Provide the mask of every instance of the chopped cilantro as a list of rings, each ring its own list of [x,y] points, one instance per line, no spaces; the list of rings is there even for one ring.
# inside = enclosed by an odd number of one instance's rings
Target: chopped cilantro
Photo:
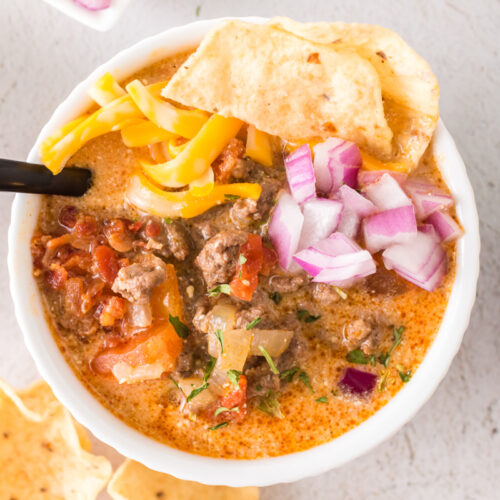
[[[390,358],[394,351],[401,343],[402,339],[402,335],[406,327],[402,326],[398,328],[394,327],[394,340],[393,344],[388,352],[380,354],[377,359],[382,364],[387,368],[389,363]]]
[[[173,316],[169,313],[169,320],[172,325],[174,328],[178,336],[183,339],[187,338],[189,334],[189,330],[187,326],[180,320],[178,316]]]
[[[299,372],[298,377],[311,392],[311,393],[315,394],[313,393],[315,392],[310,383],[309,377],[308,376],[306,372],[302,370],[302,371]]]
[[[224,196],[226,200],[237,200],[241,198],[239,195],[229,194],[225,193]]]
[[[307,323],[310,323],[316,321],[321,318],[321,315],[314,315],[310,314],[307,310],[302,309],[297,311],[297,315],[298,319],[303,321]]]
[[[173,223],[173,219],[171,218],[164,218],[164,222],[167,224],[171,224]]]
[[[406,370],[408,371],[398,371],[400,378],[404,384],[410,381],[412,375],[411,370]]]
[[[230,424],[228,423],[230,422],[222,422],[212,427],[209,427],[208,430],[213,431],[217,430]]]
[[[248,330],[249,330],[255,327],[262,319],[261,317],[258,317],[246,325],[245,329]]]
[[[257,391],[261,391],[262,390],[262,386],[259,384],[257,384],[256,389]]]
[[[230,293],[230,285],[228,284],[221,284],[209,290],[209,294],[208,292],[209,297],[215,297],[221,294],[222,293],[229,295]]]
[[[192,390],[190,394],[188,395],[186,399],[186,403],[189,403],[192,399],[198,395],[203,391],[207,389],[209,385],[206,381],[205,383],[204,383],[200,386]]]
[[[214,414],[214,416],[218,416],[220,413],[227,412],[239,412],[239,407],[237,406],[230,409],[225,407],[221,407],[217,408]]]
[[[215,335],[219,342],[221,347],[221,354],[224,354],[224,347],[223,334],[222,330],[218,329],[215,331]]]
[[[257,409],[266,414],[270,416],[282,419],[284,417],[281,411],[281,407],[278,399],[281,393],[270,390],[262,397],[261,397],[259,405],[258,404]]]
[[[317,398],[316,401],[316,402],[321,403],[327,403],[328,401],[326,396],[322,396],[324,397]]]
[[[361,364],[368,364],[369,360],[361,349],[356,349],[347,353],[346,358],[346,360],[352,363]]]
[[[389,353],[386,352],[378,356],[378,361],[387,368],[389,359]]]
[[[182,389],[177,381],[170,375],[169,377],[170,379],[173,383],[177,389],[181,391],[181,393],[183,393]]]
[[[204,376],[202,381],[207,382],[211,375],[216,363],[217,359],[214,357],[210,356],[210,359],[206,366]]]
[[[261,352],[269,365],[272,372],[273,373],[277,375],[280,373],[271,357],[267,351],[263,346],[259,345],[258,347]]]
[[[389,370],[386,369],[380,378],[378,385],[378,391],[382,392],[383,391],[385,390],[387,382],[387,379],[389,374]]]
[[[227,371],[227,375],[229,379],[235,387],[239,389],[239,379],[242,373],[241,371],[231,369]]]
[[[291,368],[280,373],[280,379],[284,380],[287,382],[291,382],[293,379],[295,375],[299,370],[300,369],[298,366]]]

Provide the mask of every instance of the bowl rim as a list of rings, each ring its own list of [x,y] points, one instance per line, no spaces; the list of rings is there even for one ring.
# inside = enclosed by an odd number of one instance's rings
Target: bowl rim
[[[81,424],[88,428],[96,437],[122,454],[158,471],[168,473],[181,479],[216,485],[239,486],[263,486],[294,481],[319,474],[340,466],[366,453],[390,437],[406,424],[431,396],[445,375],[459,348],[470,318],[478,279],[480,246],[478,217],[472,188],[463,162],[453,140],[440,119],[431,144],[444,178],[455,198],[458,217],[466,232],[457,245],[457,274],[441,326],[423,361],[409,382],[386,405],[357,427],[333,440],[306,450],[276,457],[253,459],[226,459],[201,456],[170,447],[140,433],[114,416],[90,393],[65,361],[56,344],[45,320],[41,298],[31,271],[32,267],[29,243],[39,210],[40,196],[17,194],[13,203],[8,239],[8,265],[11,291],[16,316],[27,347],[40,373],[52,388],[56,396]],[[110,71],[119,79],[125,78],[137,70],[167,55],[177,53],[197,44],[210,28],[228,18],[216,18],[175,27],[143,40],[122,51],[97,68],[62,101],[42,130],[27,160],[39,162],[38,145],[49,133],[81,113],[90,105],[91,101],[86,95],[86,90],[103,72]],[[240,19],[256,23],[265,22],[265,18],[245,17]]]

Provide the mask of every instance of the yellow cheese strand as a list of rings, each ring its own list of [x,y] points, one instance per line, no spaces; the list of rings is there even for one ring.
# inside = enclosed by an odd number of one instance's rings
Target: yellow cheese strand
[[[214,174],[213,170],[210,166],[204,174],[197,179],[193,181],[189,184],[189,189],[193,196],[199,197],[208,195],[214,188]]]
[[[100,106],[104,106],[117,99],[127,94],[110,73],[108,72],[103,75],[89,88],[88,93],[91,98]]]
[[[367,170],[386,170],[403,173],[408,173],[411,168],[411,165],[400,162],[383,162],[378,160],[367,153],[361,151],[362,161],[362,169]]]
[[[159,127],[150,121],[146,120],[142,120],[137,123],[122,129],[121,132],[122,139],[125,145],[130,148],[138,147],[142,147],[161,142],[168,141],[177,137],[179,137],[166,130]]]
[[[228,118],[218,115],[212,115],[196,136],[192,139],[178,156],[166,163],[154,165],[143,164],[144,169],[150,178],[160,185],[173,188],[185,186],[203,175],[227,144],[238,132],[242,125],[241,121],[235,118]]]
[[[270,167],[273,163],[273,159],[271,138],[268,134],[257,129],[254,125],[249,125],[247,131],[246,155],[262,165]]]
[[[53,134],[46,139],[40,144],[39,151],[41,158],[46,157],[49,153],[50,149],[59,141],[65,136],[73,130],[80,124],[87,119],[88,115],[83,115],[79,117],[63,126],[59,129]]]
[[[240,183],[215,185],[209,195],[199,197],[193,195],[192,190],[170,192],[161,190],[151,182],[142,174],[136,174],[131,179],[126,192],[126,198],[129,203],[139,209],[152,215],[163,217],[178,217],[189,218],[194,217],[217,205],[225,203],[233,199],[226,196],[258,199],[261,193],[261,185],[249,183]]]
[[[195,136],[206,122],[208,118],[208,114],[202,111],[181,109],[158,97],[146,87],[138,80],[134,80],[125,87],[130,96],[145,116],[157,126],[176,134],[189,139]]]

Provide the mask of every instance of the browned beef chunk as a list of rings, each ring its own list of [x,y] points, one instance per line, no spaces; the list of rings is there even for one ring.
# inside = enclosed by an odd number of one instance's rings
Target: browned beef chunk
[[[225,230],[221,232],[209,240],[195,259],[195,263],[201,270],[208,288],[211,288],[218,284],[227,283],[234,277],[237,265],[237,259],[239,252],[239,247],[247,241],[247,233],[240,231]]]
[[[323,306],[328,306],[338,301],[340,297],[333,286],[327,284],[321,283],[312,283],[312,294],[315,301],[319,303]]]
[[[140,262],[134,263],[120,269],[116,278],[113,283],[112,288],[114,292],[118,293],[131,302],[144,302],[149,301],[153,289],[164,281],[166,276],[165,265],[162,260],[152,255],[148,255]]]
[[[368,337],[372,331],[372,326],[366,321],[362,319],[358,319],[344,326],[344,336],[343,343],[349,351],[359,348],[361,345]]]
[[[269,215],[272,207],[274,206],[277,194],[281,187],[281,182],[275,179],[269,179],[260,183],[262,188],[262,191],[257,204],[257,217],[260,219],[266,219]]]
[[[280,383],[279,376],[272,373],[266,361],[260,357],[256,357],[249,363],[253,363],[253,367],[245,368],[244,372],[248,381],[247,398],[250,399],[256,396],[266,394],[267,391],[272,390],[279,391]]]
[[[243,199],[240,199],[235,202],[232,207],[230,213],[231,220],[240,227],[243,227],[250,224],[258,218],[257,211],[257,207],[258,203],[257,200],[247,198]]]
[[[236,317],[236,322],[235,327],[239,329],[243,329],[250,323],[258,318],[261,318],[258,324],[258,329],[271,329],[276,327],[274,319],[270,312],[265,309],[261,304],[257,306],[248,308],[237,312]]]
[[[242,141],[236,138],[232,138],[222,152],[213,163],[212,166],[216,181],[220,183],[226,183],[230,180],[232,172],[238,163],[240,158],[242,158],[245,152],[245,147],[242,142]]]
[[[300,287],[304,285],[307,281],[305,277],[301,275],[294,275],[288,276],[274,275],[269,278],[269,288],[274,292],[284,293],[293,292],[297,291]]]
[[[168,248],[177,260],[184,260],[188,256],[190,251],[189,236],[186,229],[181,224],[175,223],[167,224],[165,230]]]

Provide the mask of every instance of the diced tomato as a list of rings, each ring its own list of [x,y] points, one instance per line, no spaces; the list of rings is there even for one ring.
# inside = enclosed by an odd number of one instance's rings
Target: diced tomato
[[[142,380],[149,378],[147,371],[147,366],[154,365],[155,379],[159,366],[162,373],[171,371],[175,368],[176,360],[182,349],[182,342],[169,322],[161,321],[152,326],[148,331],[134,336],[126,342],[102,351],[91,361],[91,367],[94,372],[104,375],[113,373],[113,369],[117,363],[124,363],[132,369],[144,368],[141,372]],[[120,380],[120,382],[127,382],[127,380]]]
[[[157,222],[153,220],[149,220],[146,224],[144,231],[145,236],[149,238],[154,238],[158,236],[160,234],[161,230],[161,225]]]
[[[49,286],[55,290],[61,290],[65,286],[68,276],[68,274],[65,268],[59,265],[53,265],[52,268],[46,271],[44,276],[46,281]]]
[[[127,308],[126,301],[122,298],[115,296],[107,296],[103,301],[103,307],[100,313],[99,318],[100,325],[106,327],[110,327],[114,325],[115,321],[123,318],[127,312]]]
[[[97,233],[98,227],[96,219],[91,216],[86,215],[79,217],[73,228],[73,233],[78,237],[87,237],[95,235]]]
[[[258,274],[261,270],[263,265],[263,250],[261,237],[255,234],[249,233],[247,242],[240,247],[240,254],[236,274],[230,284],[231,294],[243,300],[247,301],[251,300],[253,293],[257,287],[258,283]]]
[[[247,379],[244,375],[240,375],[238,384],[239,388],[231,384],[228,394],[220,398],[216,405],[211,406],[208,412],[208,417],[212,420],[221,422],[222,421],[240,421],[245,418],[247,411],[247,406],[246,402],[247,396]],[[238,411],[230,411],[219,413],[219,415],[215,416],[215,412],[219,407],[223,407],[229,410],[238,407]]]
[[[104,233],[110,246],[115,250],[123,253],[128,252],[133,249],[134,236],[128,229],[125,223],[122,219],[112,219],[106,222],[104,228]]]
[[[213,163],[212,166],[214,172],[215,180],[220,183],[227,183],[231,177],[232,171],[236,165],[239,158],[242,158],[245,152],[245,147],[240,139],[233,138]]]
[[[128,228],[131,232],[136,233],[141,229],[143,224],[141,221],[136,221],[138,222],[131,222],[128,224]]]
[[[119,268],[118,262],[116,256],[114,252],[110,247],[104,245],[100,245],[95,248],[94,253],[94,258],[99,274],[104,281],[109,284],[112,284],[118,272]]]
[[[260,273],[265,276],[269,276],[273,268],[274,268],[278,261],[277,254],[273,249],[264,245],[262,246],[263,260],[263,264]]]

